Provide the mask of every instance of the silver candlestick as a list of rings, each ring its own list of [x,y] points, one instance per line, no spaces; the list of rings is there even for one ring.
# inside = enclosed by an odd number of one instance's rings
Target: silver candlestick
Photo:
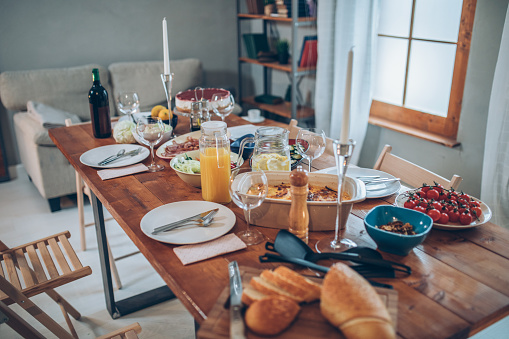
[[[342,202],[342,190],[346,172],[356,143],[351,139],[346,143],[342,143],[338,140],[334,140],[333,144],[334,146],[338,177],[338,182],[337,213],[335,231],[335,236],[322,239],[316,243],[315,249],[319,252],[340,252],[353,247],[357,247],[356,243],[349,239],[344,238],[349,212]]]
[[[161,78],[165,92],[167,100],[168,108],[168,110],[171,110],[171,103],[172,95],[171,97],[172,89],[172,83],[174,75],[173,73],[169,74],[161,74]]]

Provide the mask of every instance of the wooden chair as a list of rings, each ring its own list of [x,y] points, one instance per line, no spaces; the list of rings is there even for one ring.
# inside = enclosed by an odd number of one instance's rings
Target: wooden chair
[[[452,188],[457,189],[462,181],[461,177],[457,175],[453,175],[452,179],[449,180],[411,162],[392,154],[392,146],[388,145],[385,145],[373,168],[390,174],[401,179],[405,183],[413,187],[420,187],[424,183],[432,184],[435,182],[440,184],[447,188]]]
[[[138,338],[137,334],[141,333],[141,328],[140,324],[136,322],[136,323],[127,326],[117,330],[105,335],[99,337],[96,339],[134,339]]]
[[[12,248],[8,248],[4,243],[0,241],[0,307],[3,314],[9,314],[11,323],[7,322],[15,330],[19,329],[27,333],[26,338],[31,333],[34,337],[38,337],[32,328],[24,325],[20,318],[9,313],[8,305],[16,303],[26,310],[47,327],[51,331],[60,338],[68,338],[77,337],[76,333],[68,314],[77,319],[81,317],[80,313],[73,307],[59,294],[53,289],[91,274],[91,267],[82,265],[69,241],[70,233],[67,231]],[[69,328],[70,334],[37,307],[29,298],[44,292],[59,305]]]
[[[89,223],[85,223],[84,208],[84,200],[83,193],[88,197],[90,204],[91,202],[91,194],[90,189],[86,183],[85,184],[78,172],[75,172],[76,178],[77,205],[78,209],[79,224],[80,240],[81,250],[84,251],[86,250],[86,234],[85,229],[90,226],[94,226],[96,224],[93,222]],[[122,289],[122,284],[119,275],[118,270],[115,263],[115,260],[120,260],[114,258],[108,241],[107,243],[109,260],[110,264],[110,268],[112,273],[112,277],[118,289]],[[66,126],[71,126],[72,124],[71,119],[66,119],[65,122]],[[114,219],[111,217],[103,219],[106,222]]]

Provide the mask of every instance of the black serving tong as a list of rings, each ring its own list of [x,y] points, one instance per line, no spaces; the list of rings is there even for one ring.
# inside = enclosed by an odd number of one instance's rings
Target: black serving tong
[[[355,247],[339,253],[316,253],[302,240],[293,234],[286,230],[280,230],[277,235],[274,243],[267,242],[265,247],[268,250],[276,252],[286,257],[303,259],[304,260],[315,263],[320,260],[333,259],[350,261],[356,263],[387,268],[406,273],[411,275],[411,268],[407,265],[383,259],[382,255],[378,251],[365,247]]]
[[[330,269],[329,267],[322,266],[308,261],[300,258],[288,257],[271,253],[264,253],[266,254],[259,257],[260,262],[283,262],[290,263],[303,266],[323,273],[327,273]],[[394,271],[390,269],[384,268],[369,268],[365,267],[367,270],[358,271],[358,273],[368,280],[368,281],[372,286],[393,289],[392,285],[385,284],[369,280],[369,278],[380,278],[384,277],[389,278],[394,278]],[[365,265],[360,265],[358,266],[353,266],[352,268],[360,267]]]

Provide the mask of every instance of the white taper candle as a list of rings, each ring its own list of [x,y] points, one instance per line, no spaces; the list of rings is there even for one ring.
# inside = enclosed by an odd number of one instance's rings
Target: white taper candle
[[[170,74],[170,64],[169,55],[168,44],[167,27],[167,23],[166,18],[165,16],[162,22],[163,36],[163,53],[164,69],[164,73],[165,75]]]
[[[342,121],[341,130],[340,141],[342,144],[346,144],[349,138],[350,120],[351,97],[352,85],[353,58],[353,47],[349,50],[348,56],[347,69],[345,91],[344,104]]]

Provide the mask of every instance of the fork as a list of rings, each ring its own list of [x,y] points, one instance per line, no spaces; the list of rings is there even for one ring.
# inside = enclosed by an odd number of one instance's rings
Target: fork
[[[108,160],[103,161],[98,165],[105,165],[110,163],[123,157],[130,156],[135,156],[141,153],[142,148],[140,147],[136,149],[128,152],[127,152],[120,156],[116,156]]]

